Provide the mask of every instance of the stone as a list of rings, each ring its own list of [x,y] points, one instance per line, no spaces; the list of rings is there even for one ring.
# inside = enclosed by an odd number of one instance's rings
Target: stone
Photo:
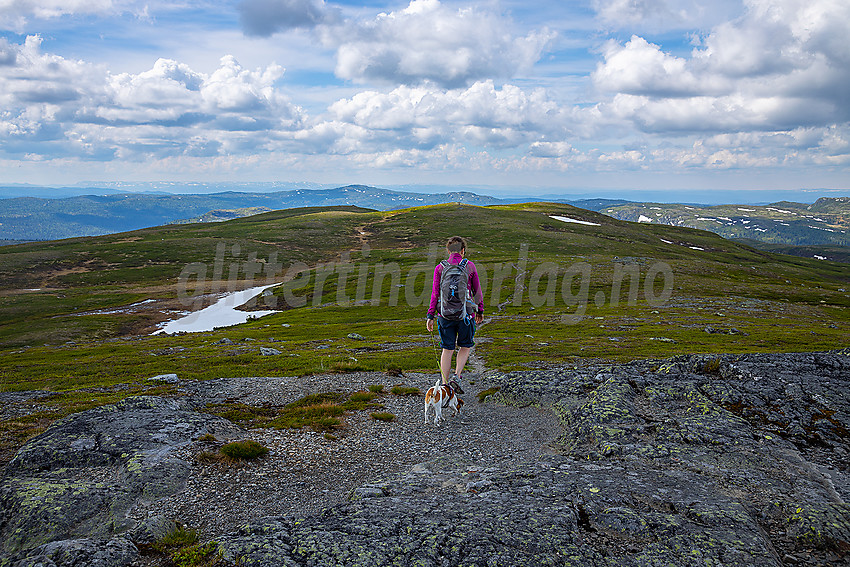
[[[347,335],[347,338],[354,340],[365,340],[365,338],[361,335],[357,333],[351,333]]]
[[[179,383],[179,379],[177,375],[178,374],[170,373],[168,374],[163,374],[155,376],[148,378],[148,381],[156,382],[160,382],[164,383],[173,384]]]
[[[261,347],[260,350],[261,355],[266,356],[273,356],[282,354],[282,352],[276,349],[267,347]]]
[[[153,515],[145,518],[137,524],[127,533],[127,537],[136,544],[150,545],[159,540],[177,531],[179,526],[176,522],[161,515]]]
[[[51,542],[35,549],[31,555],[15,563],[13,567],[125,567],[131,565],[139,556],[138,550],[133,543],[124,538],[115,538],[107,541],[97,541],[89,539],[64,540]]]
[[[240,437],[242,432],[237,426],[222,418],[189,410],[175,400],[144,396],[139,396],[69,416],[56,422],[21,448],[6,468],[0,486],[0,556],[27,557],[34,548],[52,541],[83,539],[108,540],[133,528],[135,523],[127,517],[132,507],[180,491],[190,471],[189,463],[176,456],[176,450],[209,433],[221,439]]]

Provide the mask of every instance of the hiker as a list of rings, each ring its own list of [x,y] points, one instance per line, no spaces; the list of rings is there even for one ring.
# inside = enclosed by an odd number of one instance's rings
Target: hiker
[[[446,247],[450,258],[441,262],[435,267],[430,305],[427,316],[426,327],[429,332],[433,331],[435,314],[436,315],[442,348],[440,367],[443,384],[448,384],[458,393],[464,393],[458,383],[473,346],[476,325],[483,321],[484,304],[478,274],[474,263],[465,258],[466,246],[465,240],[457,235],[448,239]],[[450,374],[452,359],[456,346],[458,349],[454,374]]]

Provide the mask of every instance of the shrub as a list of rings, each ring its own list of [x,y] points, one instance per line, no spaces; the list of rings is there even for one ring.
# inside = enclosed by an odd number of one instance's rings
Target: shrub
[[[257,442],[252,440],[244,440],[230,443],[223,445],[219,451],[231,460],[249,460],[264,456],[269,453],[269,449]]]
[[[369,386],[369,391],[378,394],[383,393],[384,387],[384,385],[376,384],[374,384]]]
[[[197,439],[198,442],[211,443],[216,443],[219,441],[218,440],[214,435],[210,434],[205,434]]]
[[[395,418],[394,414],[387,412],[374,412],[369,415],[373,418],[371,419],[387,422],[392,422]]]

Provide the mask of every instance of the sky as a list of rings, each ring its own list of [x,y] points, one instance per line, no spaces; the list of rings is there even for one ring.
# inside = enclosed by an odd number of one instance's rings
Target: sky
[[[301,0],[0,0],[0,182],[51,185],[115,181],[299,181],[329,184],[480,186],[548,194],[650,189],[685,198],[690,193],[808,189],[811,194],[850,195],[850,3],[846,0],[482,0],[344,1]]]

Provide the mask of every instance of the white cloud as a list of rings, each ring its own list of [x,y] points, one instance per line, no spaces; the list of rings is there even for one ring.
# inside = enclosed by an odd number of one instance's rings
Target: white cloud
[[[300,128],[304,114],[275,88],[275,83],[283,73],[283,68],[273,64],[254,70],[243,69],[232,56],[223,57],[218,68],[209,74],[198,73],[185,64],[160,58],[151,69],[140,73],[111,74],[103,68],[41,52],[39,37],[31,36],[21,45],[12,45],[14,65],[0,66],[0,140],[6,153],[77,154],[86,157],[116,155],[125,159],[134,155],[205,154],[216,152],[243,152],[265,147],[278,133]]]
[[[850,3],[833,0],[749,0],[747,12],[741,19],[716,26],[687,58],[675,56],[635,35],[625,44],[608,43],[602,61],[591,76],[599,90],[616,94],[611,102],[601,107],[623,119],[631,121],[644,131],[784,130],[796,126],[824,126],[850,118],[850,99],[845,95],[850,88],[850,56],[844,42],[850,29]]]
[[[443,5],[437,0],[413,0],[404,10],[380,14],[371,21],[349,23],[345,29],[330,29],[325,34],[325,41],[337,47],[336,73],[339,77],[360,82],[377,81],[398,84],[418,84],[430,82],[449,88],[465,86],[488,78],[510,78],[532,66],[555,35],[548,30],[533,31],[522,37],[513,34],[509,21],[500,14],[478,6],[454,8]]]
[[[404,147],[427,147],[459,141],[476,146],[517,147],[545,136],[563,137],[567,135],[568,117],[540,88],[527,93],[514,85],[505,85],[497,89],[492,81],[481,81],[465,89],[443,90],[432,85],[419,87],[401,86],[387,93],[372,91],[362,92],[349,99],[343,99],[330,106],[329,113],[337,122],[355,125],[385,141],[391,141]]]

